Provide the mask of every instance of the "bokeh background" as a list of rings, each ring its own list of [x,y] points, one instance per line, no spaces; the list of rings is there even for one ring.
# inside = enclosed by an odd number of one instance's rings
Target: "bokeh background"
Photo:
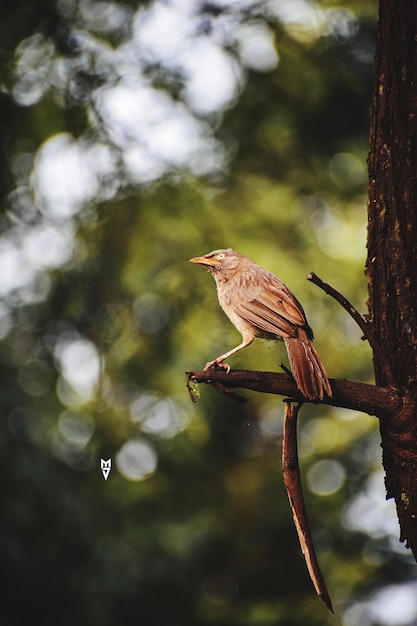
[[[212,277],[187,259],[220,247],[234,247],[283,279],[303,303],[329,376],[373,383],[371,353],[354,323],[339,306],[304,278],[312,270],[347,296],[362,313],[366,313],[366,171],[377,2],[369,0],[169,0],[105,2],[90,0],[19,0],[1,9],[0,160],[1,226],[0,249],[0,451],[2,624],[14,626],[38,619],[45,625],[251,626],[336,624],[342,626],[401,626],[417,624],[417,581],[414,561],[400,542],[394,504],[385,500],[377,419],[350,411],[306,405],[301,411],[299,435],[300,459],[306,501],[319,558],[336,611],[334,618],[316,597],[301,554],[282,480],[281,459],[283,399],[245,391],[247,405],[235,404],[209,387],[201,387],[198,403],[189,401],[184,375],[238,343],[239,336],[219,308]],[[257,342],[231,359],[233,368],[275,370],[286,358],[284,346]],[[107,482],[102,476],[99,459],[111,459],[112,468]]]

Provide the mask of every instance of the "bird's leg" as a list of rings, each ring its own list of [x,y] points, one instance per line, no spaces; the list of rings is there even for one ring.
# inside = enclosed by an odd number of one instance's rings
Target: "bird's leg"
[[[228,374],[230,370],[230,365],[223,362],[226,358],[237,352],[243,348],[251,344],[254,338],[255,337],[243,337],[243,342],[231,350],[206,364],[204,370],[206,370],[216,366],[225,369]]]

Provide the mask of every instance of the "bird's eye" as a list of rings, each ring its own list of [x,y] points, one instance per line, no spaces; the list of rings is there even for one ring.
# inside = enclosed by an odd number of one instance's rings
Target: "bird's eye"
[[[223,253],[219,253],[218,255],[218,259],[220,260],[224,258],[225,256],[225,254]]]

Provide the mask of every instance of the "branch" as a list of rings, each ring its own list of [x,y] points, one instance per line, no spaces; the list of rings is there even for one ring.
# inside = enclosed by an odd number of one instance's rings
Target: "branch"
[[[309,573],[317,594],[325,603],[328,609],[333,613],[332,603],[321,572],[315,551],[304,501],[298,461],[297,430],[297,418],[301,404],[297,404],[293,409],[287,401],[284,417],[284,423],[282,457],[282,463],[284,482],[292,512],[294,523]]]
[[[333,394],[332,398],[327,397],[316,403],[351,409],[373,415],[382,420],[389,419],[395,414],[401,412],[403,403],[402,398],[391,389],[346,380],[330,379]],[[299,402],[308,402],[298,389],[294,381],[288,375],[274,372],[268,372],[241,370],[232,370],[228,373],[222,369],[211,369],[187,373],[187,386],[199,383],[211,384],[215,386],[220,383],[228,390],[232,388],[244,388],[264,393],[270,393],[290,397]]]
[[[347,311],[358,325],[369,343],[374,353],[376,354],[385,374],[388,385],[394,389],[398,389],[398,385],[392,372],[390,364],[385,353],[382,349],[380,345],[375,339],[372,327],[350,302],[339,292],[328,284],[322,281],[314,272],[310,272],[306,279],[315,284],[332,297]]]

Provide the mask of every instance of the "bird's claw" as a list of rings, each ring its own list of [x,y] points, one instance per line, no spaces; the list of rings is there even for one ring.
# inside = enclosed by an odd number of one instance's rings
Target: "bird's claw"
[[[207,370],[213,368],[225,369],[227,374],[229,373],[231,368],[230,365],[217,360],[214,360],[209,362],[205,365],[204,370]]]

